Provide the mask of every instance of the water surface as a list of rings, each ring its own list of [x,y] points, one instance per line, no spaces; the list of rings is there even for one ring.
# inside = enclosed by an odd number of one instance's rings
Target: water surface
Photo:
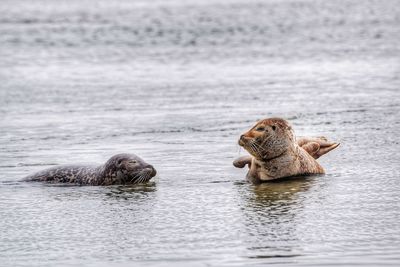
[[[155,1],[97,1],[3,0],[0,8],[0,266],[129,266],[133,264],[148,266],[254,266],[268,264],[305,266],[344,265],[398,265],[400,261],[400,173],[399,169],[400,93],[400,6],[397,1],[334,1],[310,0],[262,1]],[[244,182],[246,170],[234,169],[232,160],[247,153],[238,147],[236,139],[258,119],[277,115],[291,121],[298,135],[324,135],[342,145],[319,160],[326,169],[326,175],[253,186]],[[103,163],[112,155],[121,152],[135,152],[157,168],[158,174],[151,184],[134,187],[77,187],[22,183],[18,181],[26,175],[50,166],[69,163]]]

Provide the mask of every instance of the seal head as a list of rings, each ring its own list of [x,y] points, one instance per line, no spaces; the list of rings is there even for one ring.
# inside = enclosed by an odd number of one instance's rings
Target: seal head
[[[294,132],[288,122],[279,118],[268,118],[270,119],[265,119],[258,122],[249,130],[240,137],[239,141],[239,145],[245,148],[251,155],[260,160],[270,160],[278,157],[282,155],[296,142]]]
[[[151,178],[155,176],[157,172],[153,166],[147,163],[139,157],[133,154],[124,154],[116,154],[108,160],[104,165],[104,169],[102,172],[104,179],[104,184],[130,184],[141,183],[149,181]]]

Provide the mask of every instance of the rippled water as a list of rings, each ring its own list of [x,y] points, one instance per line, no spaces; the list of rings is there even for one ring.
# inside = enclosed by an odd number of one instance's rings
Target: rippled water
[[[127,266],[132,264],[166,266],[228,266],[274,264],[307,266],[340,265],[398,265],[400,261],[400,166],[398,134],[400,130],[400,6],[397,1],[330,1],[314,0],[270,1],[155,1],[98,1],[2,0],[0,7],[0,266]],[[233,168],[232,159],[247,153],[237,147],[237,138],[259,118],[278,116],[289,119],[299,135],[323,135],[342,143],[340,147],[320,159],[328,175],[253,186],[244,182],[245,171]],[[157,168],[158,175],[152,184],[134,187],[87,187],[59,186],[17,182],[26,175],[55,164],[96,162],[100,164],[118,152],[135,152]]]

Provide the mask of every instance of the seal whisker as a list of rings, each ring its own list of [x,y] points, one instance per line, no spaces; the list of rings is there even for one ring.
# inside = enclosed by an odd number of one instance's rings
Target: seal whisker
[[[146,172],[143,176],[141,180],[141,184],[142,182],[143,184],[144,180],[145,182],[148,176],[148,173]]]
[[[139,184],[143,176],[143,174],[140,174],[139,178],[134,181],[134,184]]]
[[[138,179],[136,179],[134,183],[136,184],[141,183],[143,179],[146,174],[145,172],[141,171],[139,176]]]
[[[145,172],[140,179],[138,183],[142,183],[147,181],[150,175],[150,173],[149,172]]]
[[[255,142],[255,140],[251,142],[250,145],[254,154],[256,154],[260,156],[262,156],[262,152],[265,152],[263,148]]]
[[[135,183],[135,178],[136,180],[140,178],[140,173],[139,173],[137,174],[133,177],[131,178],[130,183],[133,183],[131,182]]]
[[[254,140],[253,145],[257,147],[258,154],[261,156],[262,156],[262,153],[267,152],[267,148],[266,148],[261,145],[256,143],[256,140],[255,142]],[[262,142],[262,144],[265,144],[265,142]]]
[[[259,152],[257,148],[253,142],[252,144],[251,142],[250,147],[255,154],[259,154]]]
[[[255,152],[254,148],[255,149],[253,146],[254,141],[252,140],[251,140],[248,145],[250,149],[254,152]]]
[[[147,172],[143,178],[144,179],[140,182],[147,182],[151,174],[148,172]]]

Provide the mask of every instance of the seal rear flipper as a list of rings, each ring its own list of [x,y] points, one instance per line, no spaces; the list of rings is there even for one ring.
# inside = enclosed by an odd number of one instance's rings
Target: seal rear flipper
[[[22,179],[20,180],[23,182],[36,182],[51,181],[51,179],[48,179],[48,177],[40,175],[37,175],[33,174],[35,175],[30,175],[25,177]]]
[[[297,141],[298,145],[301,147],[310,154],[313,158],[317,159],[335,148],[340,144],[338,143],[328,141],[326,137],[322,136],[319,137],[299,137]],[[319,145],[319,149],[318,150],[315,144]]]
[[[315,155],[316,156],[312,156],[316,159],[325,154],[329,152],[334,149],[340,145],[340,143],[330,143],[325,146],[321,146],[320,148]]]
[[[310,142],[302,146],[303,149],[314,158],[316,159],[320,156],[317,156],[318,152],[320,149],[320,145],[318,143],[314,142]]]

